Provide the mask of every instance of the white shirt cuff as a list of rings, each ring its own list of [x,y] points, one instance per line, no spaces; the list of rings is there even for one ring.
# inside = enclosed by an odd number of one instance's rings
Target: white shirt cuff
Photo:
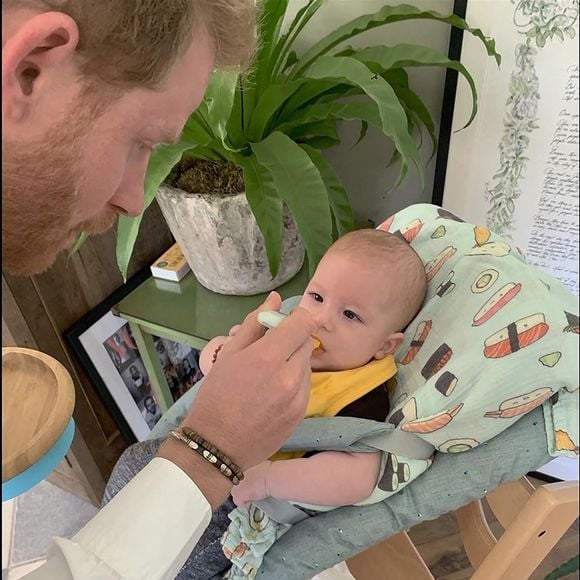
[[[63,555],[74,579],[90,579],[157,580],[174,579],[211,520],[211,506],[192,480],[176,465],[164,458],[155,458],[125,487],[71,540],[55,538],[55,548]]]

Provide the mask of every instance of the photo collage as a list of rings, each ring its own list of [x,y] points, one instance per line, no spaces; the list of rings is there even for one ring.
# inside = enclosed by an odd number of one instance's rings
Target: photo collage
[[[151,386],[151,382],[138,349],[135,342],[128,322],[106,340],[103,345],[149,428],[152,430],[161,417],[161,411]],[[192,387],[203,376],[199,368],[199,351],[187,345],[181,344],[161,337],[153,337],[157,353],[174,402]]]

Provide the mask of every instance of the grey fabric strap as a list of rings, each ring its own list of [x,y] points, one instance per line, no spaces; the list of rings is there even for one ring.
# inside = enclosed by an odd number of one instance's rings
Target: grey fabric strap
[[[375,434],[361,439],[360,442],[380,450],[393,453],[411,459],[429,459],[433,454],[435,450],[433,445],[412,433],[406,432],[399,429],[396,429],[388,433]]]
[[[402,455],[412,459],[426,459],[431,457],[435,449],[432,445],[414,434],[397,429],[391,424],[364,419],[347,417],[306,418],[283,446],[281,450],[331,450],[361,452],[371,452],[377,449]]]
[[[435,449],[432,445],[414,434],[397,429],[393,429],[388,432],[375,433],[361,439],[357,442],[368,447],[403,456],[410,459],[429,459],[434,453]],[[311,517],[302,510],[288,501],[274,498],[267,498],[253,503],[275,521],[282,524],[294,524]]]
[[[280,500],[272,497],[257,501],[252,503],[259,508],[273,520],[282,524],[295,524],[310,517],[310,516],[303,511],[286,500]]]

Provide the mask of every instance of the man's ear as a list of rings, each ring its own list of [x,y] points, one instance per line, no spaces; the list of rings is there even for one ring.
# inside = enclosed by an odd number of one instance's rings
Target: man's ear
[[[383,344],[377,352],[374,357],[377,360],[383,359],[388,355],[393,353],[399,346],[403,340],[404,336],[402,332],[398,332],[392,334],[385,340]]]
[[[3,117],[15,120],[21,119],[30,113],[30,109],[42,94],[43,90],[49,83],[51,75],[62,75],[67,66],[72,64],[79,37],[78,25],[70,16],[59,12],[46,12],[31,17],[22,24],[6,39],[2,51],[2,65]]]

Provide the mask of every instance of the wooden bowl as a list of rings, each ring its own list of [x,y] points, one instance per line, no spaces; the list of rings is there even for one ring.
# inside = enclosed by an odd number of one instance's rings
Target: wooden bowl
[[[29,349],[13,347],[2,347],[2,404],[3,408],[2,427],[2,483],[18,475],[34,464],[51,449],[64,432],[72,416],[75,400],[74,384],[68,372],[61,363],[46,354]]]

